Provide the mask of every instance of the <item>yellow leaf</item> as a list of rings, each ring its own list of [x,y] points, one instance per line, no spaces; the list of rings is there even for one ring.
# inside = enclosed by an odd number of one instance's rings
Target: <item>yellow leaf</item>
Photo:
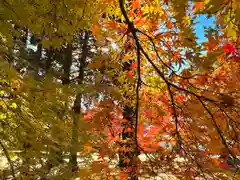
[[[184,18],[183,16],[183,21],[187,26],[191,24],[191,17],[189,16],[185,16]]]
[[[16,103],[12,103],[10,107],[14,109],[18,108],[17,107],[17,104]]]
[[[5,114],[1,113],[0,116],[0,121],[2,119],[6,119],[7,117]]]
[[[2,90],[0,92],[0,96],[4,95],[5,92]]]
[[[235,41],[237,37],[236,29],[235,31],[234,26],[231,22],[228,26],[228,28],[226,28],[226,32],[227,36],[233,38]]]
[[[11,153],[10,151],[9,156],[11,160],[15,158],[15,155],[12,151]]]
[[[128,61],[133,58],[128,54],[125,54],[123,57],[123,59],[126,61]]]

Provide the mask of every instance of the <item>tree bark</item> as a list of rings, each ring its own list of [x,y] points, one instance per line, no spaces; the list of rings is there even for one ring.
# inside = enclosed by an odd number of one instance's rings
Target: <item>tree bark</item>
[[[122,125],[123,129],[121,133],[121,137],[122,139],[125,143],[121,144],[124,149],[129,149],[129,151],[125,152],[121,152],[120,150],[119,157],[119,167],[122,169],[128,169],[129,171],[128,176],[130,179],[131,180],[138,180],[138,177],[136,171],[136,159],[139,154],[138,151],[137,146],[136,148],[134,129],[138,127],[135,127],[134,124],[136,123],[134,123],[136,115],[135,114],[135,109],[131,107],[125,105],[123,111],[123,119],[126,120],[128,120],[123,124]],[[130,129],[131,131],[128,130]]]
[[[70,83],[70,72],[72,64],[72,44],[68,43],[67,48],[65,50],[63,65],[64,73],[62,80],[62,84],[65,85]]]
[[[78,169],[77,164],[77,160],[78,144],[79,138],[78,140],[79,132],[79,119],[81,118],[82,114],[81,115],[82,103],[82,96],[83,96],[82,92],[79,92],[76,96],[74,103],[73,109],[74,113],[73,123],[72,132],[72,141],[71,154],[70,163],[72,167],[72,171],[74,172]],[[80,68],[79,66],[78,83],[79,85],[83,84],[84,78],[84,70],[86,66],[86,61],[88,54],[88,47],[89,33],[86,31],[84,31],[83,33],[84,39],[83,37],[82,54],[80,58],[79,57]]]

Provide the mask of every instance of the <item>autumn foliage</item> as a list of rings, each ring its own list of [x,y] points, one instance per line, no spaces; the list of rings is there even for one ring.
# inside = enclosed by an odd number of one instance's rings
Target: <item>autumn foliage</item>
[[[88,179],[121,179],[121,180],[157,177],[164,173],[180,179],[239,179],[240,155],[240,118],[239,113],[240,103],[240,29],[240,3],[236,0],[227,1],[223,0],[200,1],[172,0],[151,1],[147,0],[114,0],[46,1],[15,1],[5,0],[0,2],[1,7],[0,54],[0,111],[1,132],[0,137],[1,153],[8,165],[1,172],[1,177],[16,179],[69,179],[73,178]],[[198,22],[199,18],[211,18],[214,22],[204,29],[204,38],[198,39],[198,26],[206,26]]]

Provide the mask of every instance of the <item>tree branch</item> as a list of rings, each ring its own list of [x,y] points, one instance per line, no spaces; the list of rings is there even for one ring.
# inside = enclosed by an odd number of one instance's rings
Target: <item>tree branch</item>
[[[10,157],[9,154],[2,141],[0,139],[0,144],[7,159],[10,166],[12,175],[14,180],[16,180],[16,178],[14,168]]]

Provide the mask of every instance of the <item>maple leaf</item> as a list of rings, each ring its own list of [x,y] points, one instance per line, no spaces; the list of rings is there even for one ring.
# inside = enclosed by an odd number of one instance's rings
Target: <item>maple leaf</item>
[[[167,47],[169,47],[173,44],[172,43],[171,41],[166,41],[166,43],[165,43]]]
[[[92,115],[89,111],[88,113],[86,113],[83,117],[84,120],[91,120],[92,119]]]
[[[136,9],[141,7],[140,2],[140,0],[132,0],[132,3],[133,9]]]
[[[132,71],[128,71],[127,74],[130,78],[133,78],[134,76],[134,72]]]
[[[236,43],[238,45],[240,45],[240,39],[238,39]]]
[[[134,63],[131,63],[131,67],[134,69],[138,68],[137,67],[137,63],[136,62],[132,62]]]
[[[140,17],[144,15],[143,14],[142,10],[138,9],[137,11],[137,15]]]
[[[192,8],[192,11],[196,10],[197,11],[202,10],[204,8],[205,4],[205,2],[194,2],[194,4]]]
[[[183,102],[185,98],[183,95],[178,95],[176,96],[175,97],[176,101],[179,102]]]
[[[154,127],[150,128],[147,135],[151,135],[152,136],[157,134],[159,130],[159,128],[155,126],[152,126]]]
[[[201,83],[204,83],[208,81],[209,77],[207,76],[199,76],[199,78],[198,78]]]
[[[146,109],[143,111],[146,116],[147,114],[147,116],[152,114],[153,113],[152,110],[148,109]]]
[[[223,46],[224,51],[227,53],[235,53],[236,49],[233,44],[227,43]]]
[[[134,20],[134,24],[137,26],[142,26],[145,22],[146,21],[142,18],[138,18]]]
[[[10,106],[11,108],[16,109],[17,108],[17,104],[16,103],[12,103]]]
[[[135,14],[133,10],[132,9],[129,13],[129,16],[134,18],[135,16]]]
[[[131,128],[127,128],[127,132],[133,132],[133,129]]]
[[[116,22],[117,21],[110,21],[106,23],[106,26],[110,29],[116,29],[118,25]]]
[[[94,36],[98,35],[100,32],[100,28],[99,24],[95,24],[91,27],[91,31]]]
[[[178,60],[181,56],[180,51],[178,50],[174,52],[173,58],[176,60]]]
[[[130,54],[125,54],[123,57],[123,58],[126,62],[132,59],[132,56],[128,55]]]
[[[93,149],[91,145],[90,144],[86,144],[84,147],[83,153],[86,154],[90,153]]]
[[[225,163],[224,162],[220,162],[219,165],[220,167],[224,168],[228,168],[232,167],[232,166]]]
[[[210,40],[207,42],[202,43],[202,45],[207,47],[206,50],[211,51],[213,51],[217,46],[217,44],[213,42]]]
[[[167,21],[166,27],[169,29],[171,29],[173,25],[172,20],[168,20],[170,21]]]

